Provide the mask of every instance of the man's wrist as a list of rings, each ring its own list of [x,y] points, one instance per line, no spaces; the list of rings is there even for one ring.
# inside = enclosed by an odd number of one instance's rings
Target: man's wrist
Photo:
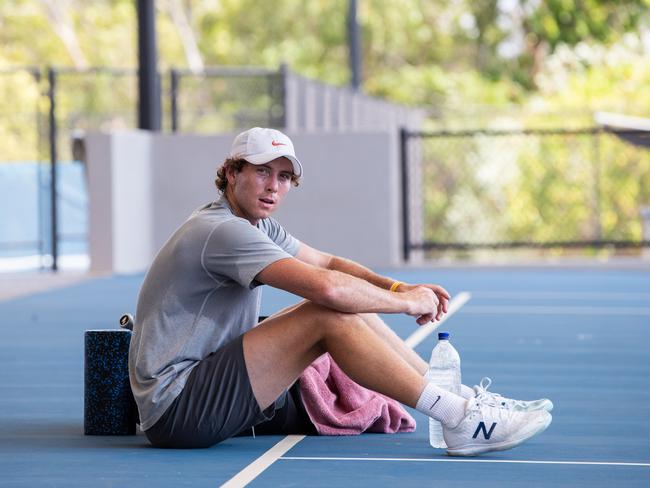
[[[390,292],[397,292],[399,287],[402,285],[406,284],[405,283],[400,281],[394,281],[390,288]]]

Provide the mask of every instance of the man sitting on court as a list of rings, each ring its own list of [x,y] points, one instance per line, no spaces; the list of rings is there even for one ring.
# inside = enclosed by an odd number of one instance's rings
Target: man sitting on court
[[[290,139],[278,130],[253,128],[235,137],[230,156],[217,171],[218,198],[195,211],[167,241],[154,260],[146,276],[139,295],[129,358],[130,380],[140,413],[141,427],[154,447],[207,447],[257,426],[259,432],[284,434],[314,432],[293,384],[307,366],[327,351],[346,374],[361,385],[392,398],[442,422],[449,455],[471,455],[514,447],[544,430],[551,423],[550,401],[518,402],[464,386],[461,397],[424,380],[427,364],[380,319],[377,313],[408,313],[420,326],[439,319],[447,312],[449,293],[436,284],[404,284],[379,275],[352,261],[321,252],[294,238],[272,216],[292,186],[297,186],[304,171]],[[262,283],[302,296],[306,300],[280,311],[257,325]],[[489,435],[478,435],[480,422],[494,427]]]

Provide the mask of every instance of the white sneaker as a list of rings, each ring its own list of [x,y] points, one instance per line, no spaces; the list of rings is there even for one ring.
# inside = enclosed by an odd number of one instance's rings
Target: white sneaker
[[[455,427],[451,428],[443,425],[443,437],[448,447],[446,452],[451,456],[472,456],[492,451],[506,450],[515,447],[534,436],[542,432],[550,425],[552,418],[548,411],[541,410],[526,412],[505,409],[490,405],[478,398],[468,399],[465,418]]]
[[[489,377],[483,377],[479,385],[474,386],[474,390],[477,398],[482,398],[485,403],[502,408],[517,411],[536,411],[541,410],[549,412],[553,411],[553,404],[551,400],[545,398],[531,401],[517,400],[504,397],[496,393],[487,391],[492,381]]]

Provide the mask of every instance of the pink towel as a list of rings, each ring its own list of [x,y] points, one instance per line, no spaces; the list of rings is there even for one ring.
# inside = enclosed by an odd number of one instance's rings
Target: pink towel
[[[365,432],[391,433],[400,432],[412,432],[416,426],[415,421],[398,402],[361,386],[353,381],[339,368],[330,355],[326,353],[313,362],[300,376],[300,389],[304,405],[309,416],[320,435],[355,435]]]

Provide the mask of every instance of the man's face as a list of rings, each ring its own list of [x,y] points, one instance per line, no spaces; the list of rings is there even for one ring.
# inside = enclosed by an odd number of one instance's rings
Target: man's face
[[[286,157],[281,157],[262,165],[244,164],[240,172],[232,170],[228,172],[228,197],[235,214],[250,221],[255,226],[260,219],[269,217],[277,208],[290,188],[293,169],[292,163]]]

